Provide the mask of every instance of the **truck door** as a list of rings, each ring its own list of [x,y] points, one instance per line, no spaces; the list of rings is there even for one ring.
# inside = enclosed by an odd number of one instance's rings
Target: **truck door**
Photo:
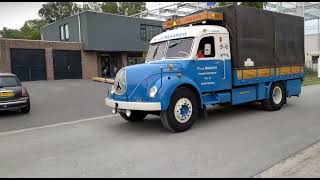
[[[230,48],[229,43],[228,34],[212,34],[210,35],[206,35],[199,38],[196,54],[196,59],[194,64],[195,74],[195,80],[198,84],[200,88],[201,92],[209,92],[222,90],[231,89],[232,84],[231,73],[231,68]],[[207,49],[211,48],[211,51],[208,55],[208,50],[206,55],[204,50]]]

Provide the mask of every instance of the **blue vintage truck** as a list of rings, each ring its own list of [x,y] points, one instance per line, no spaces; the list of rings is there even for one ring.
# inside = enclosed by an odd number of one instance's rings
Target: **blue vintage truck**
[[[164,27],[166,31],[154,37],[151,41],[145,63],[126,67],[119,70],[115,78],[115,82],[105,100],[106,105],[113,108],[113,113],[118,113],[126,120],[132,122],[144,119],[147,114],[160,115],[163,126],[172,132],[182,132],[187,130],[191,127],[208,105],[225,104],[238,104],[259,101],[266,110],[273,111],[280,110],[288,97],[301,95],[301,86],[304,75],[303,71],[304,63],[304,22],[302,17],[281,14],[269,11],[239,6],[227,6],[210,9],[192,14],[185,17],[164,22]]]

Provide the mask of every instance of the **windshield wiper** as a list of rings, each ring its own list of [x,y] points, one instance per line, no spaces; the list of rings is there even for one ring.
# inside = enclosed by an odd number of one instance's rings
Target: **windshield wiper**
[[[169,48],[171,48],[177,45],[182,43],[182,41],[180,40],[178,41],[177,41],[172,44],[170,44]]]

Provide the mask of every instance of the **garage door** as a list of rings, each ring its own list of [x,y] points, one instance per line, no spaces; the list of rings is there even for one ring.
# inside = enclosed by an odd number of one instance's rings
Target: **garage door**
[[[53,51],[54,77],[56,80],[61,79],[82,79],[82,74],[81,57],[81,53],[80,51],[60,50],[55,50]]]
[[[45,50],[41,49],[18,49],[12,48],[11,50],[10,48],[11,67],[12,73],[17,75],[18,78],[22,81],[28,81],[45,80],[47,79],[46,72]]]

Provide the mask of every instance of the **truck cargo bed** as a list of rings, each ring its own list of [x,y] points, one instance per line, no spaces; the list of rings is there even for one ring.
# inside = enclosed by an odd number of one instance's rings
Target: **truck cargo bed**
[[[303,17],[277,13],[275,12],[242,6],[231,5],[228,6],[213,8],[207,10],[207,11],[223,13],[223,21],[221,25],[227,28],[230,34],[231,51],[232,65],[233,69],[272,68],[270,67],[300,65],[304,65],[304,21]],[[248,61],[249,58],[253,62],[254,66],[245,66],[245,61]]]

